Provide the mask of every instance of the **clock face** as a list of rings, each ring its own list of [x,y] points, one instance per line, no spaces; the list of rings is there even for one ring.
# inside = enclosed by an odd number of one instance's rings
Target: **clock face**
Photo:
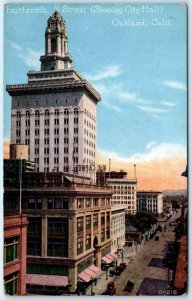
[[[56,30],[56,24],[53,24],[52,27],[53,30]]]

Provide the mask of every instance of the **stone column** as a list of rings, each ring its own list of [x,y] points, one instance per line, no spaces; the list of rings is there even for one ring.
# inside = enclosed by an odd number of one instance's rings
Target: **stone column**
[[[77,220],[76,216],[71,216],[69,217],[68,226],[69,226],[68,233],[69,233],[68,240],[68,257],[72,259],[76,258],[77,256]]]
[[[62,172],[63,172],[64,168],[64,116],[63,112],[60,111],[59,114],[59,171]]]
[[[43,257],[47,257],[47,238],[48,240],[47,231],[47,216],[42,216],[42,236],[41,247],[42,245],[41,249],[42,247],[41,252],[41,256]]]
[[[39,138],[40,142],[39,149],[39,170],[40,172],[44,172],[44,112],[40,112],[40,128],[39,126],[40,133]]]
[[[52,172],[54,167],[54,112],[52,109],[50,112],[49,123],[50,121],[49,128],[49,171]]]
[[[71,286],[70,290],[71,292],[75,292],[75,291],[77,287],[77,266],[73,267],[69,267],[68,274],[69,279]]]
[[[35,123],[34,110],[32,110],[32,112],[30,114],[30,146],[29,144],[30,150],[30,155],[29,160],[34,161],[34,137]]]
[[[73,173],[73,151],[74,135],[74,122],[73,118],[74,116],[73,111],[69,111],[69,125],[68,123],[69,135],[68,133],[69,138],[68,151],[69,151],[68,155],[69,159],[69,173]]]
[[[12,110],[11,121],[11,143],[15,144],[16,142],[16,115],[14,111],[15,110]]]
[[[21,144],[25,144],[25,113],[22,109],[21,115],[21,119],[20,132],[20,140]]]

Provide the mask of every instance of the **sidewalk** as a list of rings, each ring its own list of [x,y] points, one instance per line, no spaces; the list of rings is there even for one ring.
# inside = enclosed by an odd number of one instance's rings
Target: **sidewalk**
[[[110,267],[106,273],[106,271],[102,271],[100,275],[97,279],[97,284],[95,287],[93,284],[92,288],[92,292],[96,295],[101,295],[106,291],[108,283],[114,281],[118,276],[109,277],[109,272],[111,268]],[[118,265],[123,262],[126,263],[127,266],[129,263],[140,250],[145,246],[143,242],[142,244],[135,246],[137,245],[130,246],[132,247],[126,247],[123,253],[123,261],[121,254],[118,256],[117,261],[117,265]],[[87,287],[86,294],[87,296],[91,296],[91,287],[90,285],[88,289]],[[108,271],[108,276],[107,274]]]

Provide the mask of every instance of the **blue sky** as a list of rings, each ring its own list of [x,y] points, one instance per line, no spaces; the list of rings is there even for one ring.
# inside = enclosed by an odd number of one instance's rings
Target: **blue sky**
[[[72,8],[82,8],[85,12],[62,12],[64,5],[43,5],[47,13],[18,13],[18,9],[41,8],[39,4],[29,5],[20,4],[5,6],[4,54],[5,61],[4,84],[27,83],[26,73],[30,70],[40,70],[39,56],[44,53],[44,34],[48,18],[54,11],[56,7],[66,21],[69,40],[69,51],[73,58],[73,65],[81,75],[87,79],[101,93],[102,99],[98,106],[97,146],[100,152],[106,154],[128,159],[150,152],[155,146],[157,155],[161,155],[159,150],[167,152],[178,151],[178,155],[185,155],[186,145],[187,84],[186,29],[186,11],[185,6],[177,4],[162,4],[160,13],[141,12],[142,5],[129,4],[107,5],[100,4],[101,8],[116,10],[116,12],[91,13],[92,5],[67,4],[68,10]],[[4,138],[10,138],[10,115],[11,99],[5,91],[4,104]],[[144,22],[145,26],[114,26],[120,23],[127,24],[126,22]],[[129,12],[138,8],[140,13]],[[161,25],[169,21],[171,25]],[[154,4],[149,7],[154,9]],[[117,13],[117,9],[123,14]]]

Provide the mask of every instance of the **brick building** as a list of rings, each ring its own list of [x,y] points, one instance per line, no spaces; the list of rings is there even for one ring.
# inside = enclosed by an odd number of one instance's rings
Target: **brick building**
[[[27,275],[28,292],[51,293],[57,294],[60,291],[64,291],[69,284],[71,285],[71,292],[74,292],[77,286],[77,282],[82,281],[88,282],[98,275],[100,271],[101,261],[103,257],[111,252],[111,191],[109,187],[103,186],[90,185],[90,179],[88,178],[55,172],[51,173],[26,173],[23,179],[22,194],[22,212],[27,214],[29,223],[27,237],[27,272],[30,276]],[[15,202],[14,212],[19,209],[19,182],[14,185],[9,185],[5,186],[5,199],[6,213],[12,214],[13,209],[9,206],[11,197],[11,203]],[[58,287],[55,282],[60,281],[60,276],[63,276],[63,285]],[[53,280],[51,285],[46,282]],[[42,274],[47,276],[42,279]]]
[[[12,295],[26,295],[26,249],[27,227],[27,216],[23,215],[12,215],[10,216],[5,216],[4,219],[4,284],[5,294]]]

